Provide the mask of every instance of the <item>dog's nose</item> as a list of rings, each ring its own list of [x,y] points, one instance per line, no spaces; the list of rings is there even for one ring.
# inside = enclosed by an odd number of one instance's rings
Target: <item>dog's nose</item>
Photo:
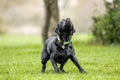
[[[67,18],[66,21],[66,25],[71,26],[71,22],[70,18]]]
[[[66,21],[70,21],[70,18],[67,18]]]

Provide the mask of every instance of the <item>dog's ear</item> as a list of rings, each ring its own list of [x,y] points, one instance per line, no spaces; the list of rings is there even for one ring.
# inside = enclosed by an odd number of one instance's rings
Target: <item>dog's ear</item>
[[[75,26],[71,26],[73,27],[72,32],[73,35],[76,31],[74,27]]]
[[[59,23],[58,25],[57,23],[57,26],[55,30],[55,31],[59,36],[60,34]]]

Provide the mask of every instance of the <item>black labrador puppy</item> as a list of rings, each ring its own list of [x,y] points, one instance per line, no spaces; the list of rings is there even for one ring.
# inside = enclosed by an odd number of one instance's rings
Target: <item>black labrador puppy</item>
[[[41,57],[42,68],[42,72],[45,72],[47,60],[48,62],[49,58],[53,66],[55,72],[57,72],[57,73],[61,71],[64,72],[65,72],[63,68],[63,67],[67,61],[68,59],[72,59],[71,60],[77,67],[81,73],[85,73],[84,69],[82,68],[78,62],[78,61],[75,56],[74,48],[73,48],[71,39],[73,34],[74,32],[75,34],[75,30],[72,23],[71,22],[70,18],[66,18],[68,19],[62,19],[62,21],[58,23],[57,27],[56,27],[55,31],[57,34],[57,36],[52,37],[46,40],[44,46]],[[60,65],[60,68],[58,68],[57,63],[61,64]]]

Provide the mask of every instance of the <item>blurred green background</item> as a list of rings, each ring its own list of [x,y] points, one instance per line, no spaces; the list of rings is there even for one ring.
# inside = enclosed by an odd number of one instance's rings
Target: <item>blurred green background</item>
[[[0,0],[0,80],[120,80],[120,45],[117,43],[120,43],[120,0],[105,0],[108,2],[104,2],[104,0]],[[44,40],[48,37],[50,37],[55,28],[57,23],[62,19],[67,17],[71,18],[72,22],[73,23],[76,30],[76,32],[73,36],[72,40],[78,60],[83,68],[89,73],[87,74],[81,74],[70,60],[65,66],[65,71],[68,73],[63,73],[57,74],[55,73],[51,64],[50,61],[47,64],[47,69],[45,73],[44,74],[40,72],[41,70],[41,64],[40,59],[41,53],[43,46],[43,40]],[[47,33],[47,37],[44,38],[44,34],[46,36],[43,32]],[[51,15],[50,19],[49,19],[45,16],[50,15]],[[111,44],[109,45],[100,45],[102,44]],[[48,22],[46,21],[49,20]],[[48,26],[49,23],[49,28]]]

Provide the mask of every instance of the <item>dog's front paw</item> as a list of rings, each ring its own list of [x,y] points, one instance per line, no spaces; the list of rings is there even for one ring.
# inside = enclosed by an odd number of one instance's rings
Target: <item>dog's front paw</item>
[[[41,72],[44,73],[45,72],[45,68],[47,67],[43,66],[42,67]]]
[[[80,72],[83,74],[87,74],[87,72],[85,71]]]
[[[63,69],[59,71],[63,72],[65,73],[67,72]]]

